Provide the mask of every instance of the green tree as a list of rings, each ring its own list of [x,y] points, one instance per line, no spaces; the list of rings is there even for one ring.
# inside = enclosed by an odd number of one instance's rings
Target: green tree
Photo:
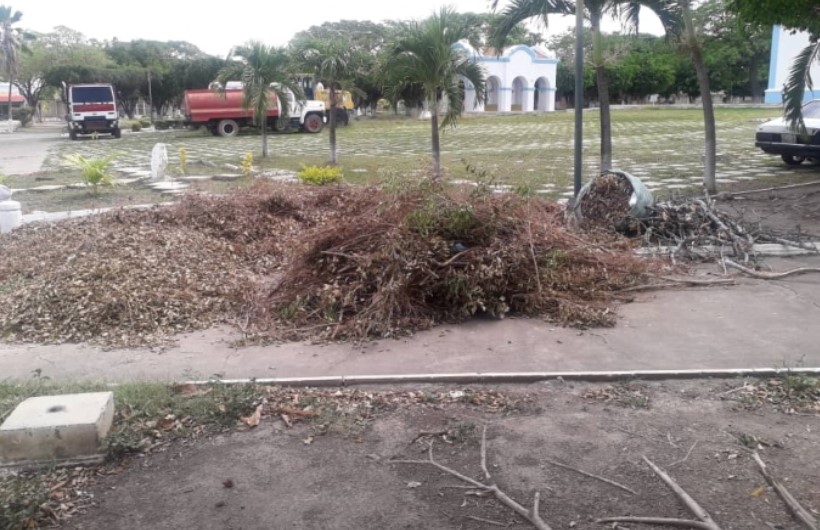
[[[13,10],[10,6],[0,5],[0,60],[9,85],[8,94],[8,119],[12,120],[12,86],[15,82],[19,67],[20,57],[20,52],[27,50],[25,42],[30,36],[14,25],[19,23],[22,18],[22,12]]]
[[[780,25],[790,29],[808,32],[810,43],[797,56],[790,72],[784,91],[784,115],[791,125],[799,130],[805,130],[802,113],[802,106],[806,87],[813,88],[813,80],[811,76],[811,68],[814,63],[820,61],[820,3],[816,0],[730,0],[729,8],[746,21],[763,26]]]
[[[355,88],[354,83],[357,69],[364,61],[349,40],[339,37],[333,39],[302,41],[297,52],[298,60],[302,66],[312,71],[327,86],[330,108],[328,112],[329,138],[329,166],[337,165],[337,113],[339,112],[340,94],[342,90]],[[341,112],[347,112],[342,107]]]
[[[454,44],[466,37],[467,28],[459,24],[454,11],[449,8],[444,8],[422,22],[410,22],[403,25],[400,36],[392,48],[390,67],[395,74],[394,82],[419,84],[430,106],[431,114],[431,132],[433,167],[433,182],[441,180],[441,159],[438,114],[439,104],[444,96],[448,100],[447,113],[441,123],[441,128],[455,125],[463,110],[464,96],[458,82],[463,79],[474,87],[477,102],[485,101],[485,81],[482,69],[459,50],[454,49]]]
[[[241,79],[244,92],[243,107],[252,111],[254,123],[260,128],[262,139],[262,157],[269,157],[267,132],[268,122],[268,111],[272,102],[272,95],[278,100],[281,119],[287,119],[289,112],[289,92],[293,93],[298,100],[302,98],[301,91],[293,76],[291,58],[285,48],[269,46],[259,41],[252,41],[235,49],[231,54],[234,60],[221,70],[217,79],[224,86],[227,81]]]

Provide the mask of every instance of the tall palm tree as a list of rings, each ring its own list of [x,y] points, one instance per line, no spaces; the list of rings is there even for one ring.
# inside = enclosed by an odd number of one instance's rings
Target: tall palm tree
[[[297,99],[303,99],[301,91],[291,71],[291,58],[285,48],[269,46],[259,41],[252,41],[233,50],[231,56],[234,60],[219,72],[218,81],[224,86],[228,80],[242,80],[244,90],[243,107],[247,110],[252,110],[254,124],[260,127],[262,139],[262,157],[269,157],[267,130],[268,124],[268,112],[274,101],[271,96],[275,96],[279,103],[280,119],[287,119],[289,112],[289,92],[295,95]]]
[[[339,107],[340,91],[351,86],[361,59],[350,42],[341,38],[326,40],[310,40],[299,44],[297,55],[300,63],[313,71],[328,87],[330,109],[328,118],[330,151],[329,156],[329,165],[337,165],[337,111]]]
[[[595,69],[599,100],[600,138],[600,170],[612,169],[611,114],[609,92],[609,81],[605,66],[601,29],[601,22],[605,15],[617,16],[623,12],[624,20],[628,27],[637,33],[639,12],[642,6],[649,7],[663,20],[669,16],[661,2],[647,2],[639,0],[585,0],[586,17],[590,22],[593,37],[592,44],[592,61]],[[502,19],[495,29],[493,42],[501,43],[517,24],[529,18],[540,18],[544,20],[550,14],[570,14],[576,9],[570,0],[512,0],[502,12]],[[497,8],[499,0],[492,0],[492,10]]]
[[[467,28],[460,24],[455,12],[449,8],[443,8],[424,21],[407,23],[402,26],[397,41],[392,45],[389,67],[394,74],[394,83],[407,86],[417,82],[421,87],[431,109],[431,135],[433,166],[433,182],[441,180],[441,157],[439,129],[450,125],[454,127],[462,112],[464,103],[464,94],[459,84],[462,79],[474,87],[476,105],[486,99],[484,71],[461,50],[453,48],[455,44],[468,36]],[[438,118],[439,104],[444,96],[448,100],[447,111],[440,125]]]
[[[22,18],[22,12],[18,11],[13,11],[10,6],[0,5],[0,59],[9,84],[8,97],[8,120],[12,120],[12,86],[17,75],[19,64],[19,53],[26,48],[23,41],[26,35],[20,28],[14,27]]]

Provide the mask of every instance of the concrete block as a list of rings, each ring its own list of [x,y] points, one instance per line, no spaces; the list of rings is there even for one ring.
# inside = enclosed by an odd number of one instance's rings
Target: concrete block
[[[27,399],[16,408],[0,427],[0,465],[23,465],[41,462],[61,461],[68,462],[99,461],[102,457],[99,453],[102,442],[112,426],[114,414],[113,393],[109,392],[88,393],[37,397]]]

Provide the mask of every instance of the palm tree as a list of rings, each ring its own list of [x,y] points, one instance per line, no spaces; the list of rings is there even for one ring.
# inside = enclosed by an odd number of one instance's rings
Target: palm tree
[[[438,114],[439,104],[445,96],[448,102],[446,114],[441,123],[441,128],[455,125],[463,110],[464,95],[458,81],[465,80],[474,88],[476,105],[486,99],[484,71],[461,51],[454,48],[455,44],[468,36],[467,28],[459,24],[455,12],[449,8],[444,8],[422,22],[407,23],[402,26],[396,42],[392,47],[389,67],[394,74],[394,83],[406,87],[416,83],[421,87],[430,107],[433,168],[433,182],[441,180],[441,161]]]
[[[646,2],[638,0],[585,0],[584,5],[592,30],[592,61],[595,69],[599,100],[600,138],[600,170],[612,169],[611,115],[609,93],[609,80],[606,72],[601,30],[601,21],[605,15],[617,16],[623,11],[625,21],[628,27],[637,33],[639,11],[642,6],[650,7],[663,20],[669,17],[665,8],[658,2]],[[504,10],[499,25],[495,28],[493,41],[500,44],[518,23],[530,18],[541,18],[545,21],[548,14],[571,14],[575,9],[573,3],[568,0],[513,0]],[[497,9],[499,0],[493,0],[492,8]]]
[[[337,140],[336,133],[340,91],[349,86],[355,76],[360,59],[351,43],[341,38],[326,40],[312,40],[300,43],[297,52],[300,63],[315,72],[318,78],[328,85],[329,97],[329,142],[330,146],[329,165],[337,165]]]
[[[302,100],[301,90],[291,73],[291,58],[285,48],[269,46],[259,41],[252,41],[233,50],[231,56],[235,61],[221,70],[218,76],[218,81],[223,87],[227,81],[239,78],[242,82],[244,91],[243,108],[252,110],[254,124],[261,128],[262,142],[262,157],[269,156],[267,134],[268,112],[273,102],[272,95],[278,100],[280,113],[279,119],[287,119],[289,114],[289,92]]]
[[[0,58],[9,83],[8,98],[8,120],[12,120],[12,85],[16,78],[19,65],[19,52],[26,49],[23,39],[27,36],[20,28],[13,27],[22,19],[22,12],[18,11],[13,11],[10,6],[0,5]]]
[[[703,41],[696,27],[696,22],[692,12],[691,0],[643,0],[642,3],[658,14],[668,36],[677,39],[683,50],[689,54],[696,72],[702,103],[704,123],[704,137],[705,143],[703,185],[707,192],[716,194],[716,157],[717,143],[714,110],[711,95],[711,86],[708,69],[704,59]]]

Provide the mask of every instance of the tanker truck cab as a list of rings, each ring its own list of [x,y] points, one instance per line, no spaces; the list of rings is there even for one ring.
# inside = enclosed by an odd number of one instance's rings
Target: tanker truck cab
[[[72,140],[76,140],[78,135],[98,133],[111,134],[114,138],[118,138],[122,135],[119,126],[119,119],[114,88],[111,84],[80,84],[76,85],[68,85],[66,89],[68,106],[68,113],[66,117],[68,124],[69,135]]]

